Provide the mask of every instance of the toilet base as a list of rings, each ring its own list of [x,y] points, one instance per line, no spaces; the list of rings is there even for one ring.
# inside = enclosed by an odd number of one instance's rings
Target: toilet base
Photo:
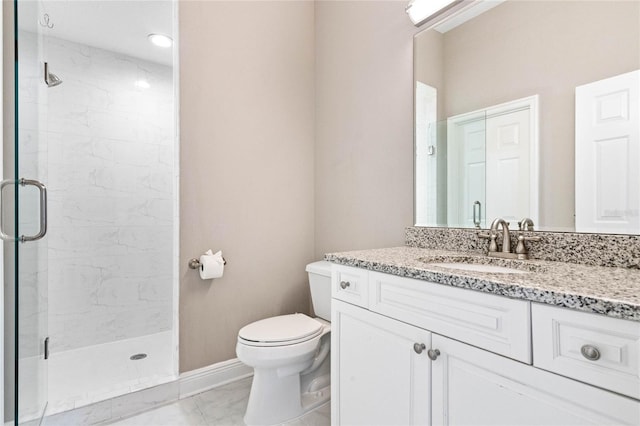
[[[244,417],[244,421],[246,425],[268,425],[280,423],[283,421],[300,415],[301,401],[299,378],[299,374],[291,375],[284,377],[278,377],[277,370],[264,370],[262,371],[255,371],[246,413]],[[273,409],[277,406],[277,410]]]
[[[310,390],[300,394],[300,375],[295,375],[277,379],[277,384],[273,382],[273,377],[267,377],[263,374],[258,374],[254,377],[246,413],[243,420],[247,426],[268,425],[275,425],[290,421],[303,416],[318,407],[330,401],[331,389],[328,376],[319,377],[315,380],[316,386],[312,386]],[[268,386],[269,392],[263,392],[259,390],[263,386]],[[273,407],[278,407],[277,411],[272,410]],[[319,388],[323,384],[327,385]],[[253,397],[258,394],[258,398]]]

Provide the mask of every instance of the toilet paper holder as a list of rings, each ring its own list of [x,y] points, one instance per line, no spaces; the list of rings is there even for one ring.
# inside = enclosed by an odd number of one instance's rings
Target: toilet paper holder
[[[193,258],[189,260],[188,265],[190,269],[192,269],[196,270],[200,268],[201,264],[199,259],[197,258]],[[228,264],[227,263],[226,259],[223,256],[224,265]]]

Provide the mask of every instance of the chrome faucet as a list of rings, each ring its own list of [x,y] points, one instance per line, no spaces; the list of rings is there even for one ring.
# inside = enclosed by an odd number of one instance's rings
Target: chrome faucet
[[[519,230],[522,231],[526,231],[524,230],[530,231],[534,231],[534,224],[531,218],[523,218],[519,223],[518,221]]]
[[[478,232],[478,238],[490,239],[487,256],[494,257],[520,259],[528,259],[528,253],[525,245],[525,241],[540,241],[540,237],[530,236],[524,236],[524,230],[533,231],[534,224],[530,218],[525,218],[518,223],[520,232],[517,238],[518,242],[515,252],[511,253],[511,239],[508,222],[501,218],[496,218],[492,223],[488,233]],[[498,251],[497,237],[501,225],[502,227],[502,249]]]
[[[496,218],[491,225],[490,231],[492,235],[497,235],[499,225],[502,225],[502,248],[501,253],[511,253],[511,242],[509,229],[509,225],[504,219],[500,218]]]

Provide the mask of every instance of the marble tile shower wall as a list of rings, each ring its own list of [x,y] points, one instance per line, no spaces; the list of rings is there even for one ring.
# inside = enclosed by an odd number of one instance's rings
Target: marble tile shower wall
[[[49,229],[46,252],[49,286],[49,333],[53,350],[60,351],[165,331],[172,328],[173,239],[174,165],[175,158],[172,68],[104,50],[55,38],[46,38],[44,52],[52,71],[63,80],[63,84],[46,90],[45,108],[40,108],[37,128],[39,143],[39,175],[45,175],[49,193]]]
[[[21,51],[19,73],[19,86],[20,96],[18,120],[20,142],[19,157],[19,173],[21,177],[37,179],[43,182],[47,181],[45,157],[41,154],[46,151],[46,147],[38,136],[46,115],[41,101],[46,94],[36,56],[36,41],[32,34],[21,32],[19,38]],[[19,329],[19,351],[21,358],[37,357],[40,352],[39,336],[43,335],[46,326],[47,310],[47,297],[46,286],[39,286],[38,283],[47,281],[48,267],[46,246],[40,243],[20,244],[19,271],[20,290]],[[21,198],[20,233],[30,235],[37,233],[37,215],[24,213],[26,212],[38,212],[37,197],[31,196]],[[5,200],[12,197],[5,194]]]

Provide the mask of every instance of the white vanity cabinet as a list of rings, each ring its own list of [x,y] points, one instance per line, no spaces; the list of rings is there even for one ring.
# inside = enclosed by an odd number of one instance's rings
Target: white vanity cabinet
[[[440,355],[432,364],[432,425],[555,425],[560,426],[577,425],[640,425],[640,405],[637,401],[512,360],[439,335],[433,335],[431,347],[439,349]]]
[[[589,377],[580,372],[568,377],[537,367],[535,346],[539,336],[532,339],[531,302],[519,300],[334,264],[333,283],[332,333],[332,425],[523,425],[599,425],[640,424],[640,401],[579,381]],[[633,345],[631,350],[622,350],[623,356],[639,361]],[[356,286],[350,283],[348,277],[359,280]],[[345,288],[357,292],[352,295]],[[536,318],[533,314],[534,331]]]
[[[334,299],[332,310],[332,381],[338,385],[332,385],[332,424],[353,425],[430,425],[430,378],[431,360],[425,355],[431,344],[431,333],[423,329],[373,313],[367,310]]]

